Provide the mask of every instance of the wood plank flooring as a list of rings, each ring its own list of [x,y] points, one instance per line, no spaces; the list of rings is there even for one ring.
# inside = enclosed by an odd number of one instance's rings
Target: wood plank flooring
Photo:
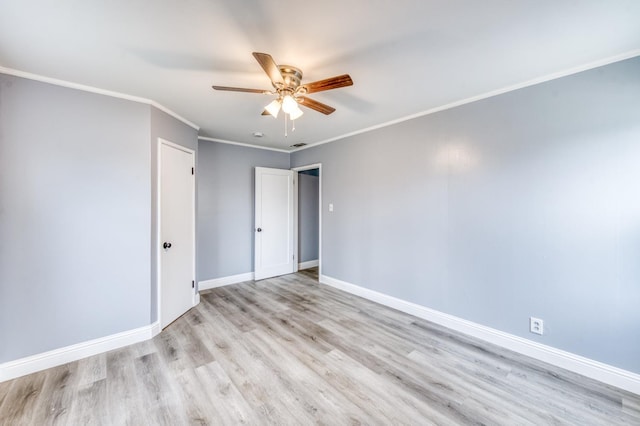
[[[317,283],[317,271],[307,270],[291,275],[204,291],[199,305],[177,320],[154,339],[0,384],[0,425],[173,425],[266,424],[289,425],[320,424],[342,425],[373,424],[449,425],[458,424],[524,425],[640,425],[640,397],[456,333],[433,324]]]

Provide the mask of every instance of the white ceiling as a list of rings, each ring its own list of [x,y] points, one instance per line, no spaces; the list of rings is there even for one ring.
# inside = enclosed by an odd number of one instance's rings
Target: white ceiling
[[[318,143],[455,102],[617,57],[638,54],[640,47],[640,0],[556,0],[552,1],[530,0],[352,0],[311,2],[283,0],[0,0],[0,66],[153,100],[201,127],[199,135],[216,139],[284,149],[297,142]],[[355,85],[309,96],[338,109],[330,117],[308,109],[296,123],[297,131],[284,138],[284,120],[259,115],[271,98],[266,95],[212,91],[211,84],[271,90],[270,81],[250,53],[254,51],[270,53],[277,63],[295,65],[303,70],[305,83],[349,72]],[[256,131],[266,134],[261,140],[251,135]]]

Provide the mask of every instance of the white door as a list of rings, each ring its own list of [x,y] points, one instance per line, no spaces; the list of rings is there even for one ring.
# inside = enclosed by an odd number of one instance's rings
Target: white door
[[[195,194],[194,151],[160,140],[160,192],[160,216],[159,220],[160,238],[160,260],[160,324],[163,329],[192,307],[195,301],[194,242],[195,205],[194,200]]]
[[[294,216],[293,201],[294,171],[288,170],[255,167],[255,263],[254,268],[256,280],[294,272],[294,247],[293,230]]]

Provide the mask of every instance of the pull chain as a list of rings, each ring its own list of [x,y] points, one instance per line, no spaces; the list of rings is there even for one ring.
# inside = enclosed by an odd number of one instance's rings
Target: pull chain
[[[288,114],[285,113],[284,116],[284,129],[285,137],[288,137],[288,125],[287,127]],[[292,127],[291,132],[295,132],[296,128],[295,127],[295,120],[291,120],[292,124]]]

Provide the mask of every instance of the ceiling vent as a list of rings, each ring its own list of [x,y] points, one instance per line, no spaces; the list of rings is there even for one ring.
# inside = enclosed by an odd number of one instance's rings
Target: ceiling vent
[[[298,148],[308,145],[305,143],[297,143],[289,146],[292,148]]]

